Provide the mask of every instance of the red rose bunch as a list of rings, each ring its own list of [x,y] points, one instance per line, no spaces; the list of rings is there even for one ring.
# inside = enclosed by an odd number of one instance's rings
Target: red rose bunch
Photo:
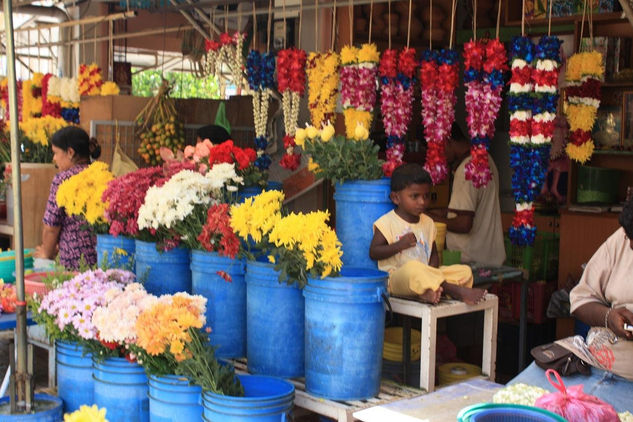
[[[212,205],[207,212],[207,218],[201,232],[197,238],[203,248],[210,252],[217,252],[221,255],[233,258],[237,255],[239,248],[239,239],[233,231],[230,224],[229,205],[225,203]]]

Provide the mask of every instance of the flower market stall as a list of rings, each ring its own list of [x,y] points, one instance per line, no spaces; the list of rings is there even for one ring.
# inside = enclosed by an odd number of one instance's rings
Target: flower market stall
[[[625,390],[633,384],[609,350],[628,346],[626,303],[598,304],[608,310],[589,320],[593,335],[566,339],[545,311],[556,284],[566,275],[547,268],[553,255],[573,255],[562,242],[573,229],[546,227],[539,211],[558,158],[573,161],[568,187],[582,189],[578,165],[616,163],[623,177],[617,180],[619,197],[633,181],[629,158],[602,150],[594,129],[604,108],[614,104],[606,76],[614,60],[593,41],[616,17],[599,13],[606,5],[583,0],[574,18],[573,54],[566,55],[553,0],[543,18],[534,18],[542,2],[521,1],[517,26],[510,23],[517,7],[512,1],[357,1],[307,4],[270,2],[212,7],[210,13],[193,4],[172,6],[200,37],[197,76],[215,81],[220,92],[235,91],[231,116],[248,126],[242,139],[192,139],[192,130],[209,118],[210,102],[175,99],[179,83],[163,78],[150,99],[121,96],[111,70],[115,46],[112,20],[106,41],[94,39],[94,57],[77,52],[76,77],[37,72],[16,82],[14,68],[0,83],[0,104],[4,113],[0,153],[13,202],[10,217],[13,253],[10,265],[16,282],[0,281],[0,313],[16,315],[17,358],[8,398],[0,400],[0,421],[9,410],[14,421],[49,401],[56,413],[49,420],[82,421],[310,421],[301,409],[339,420],[471,420],[503,412],[520,420],[629,421],[633,408],[615,394],[580,388],[567,365],[538,359],[541,383],[509,382],[517,374],[504,367],[518,357],[521,373],[528,348],[526,331],[576,347],[563,357],[572,363],[582,350],[586,364],[606,373]],[[395,297],[393,271],[380,271],[382,257],[368,251],[379,234],[394,251],[386,260],[408,249],[430,271],[450,271],[451,257],[468,276],[467,288],[482,293],[477,301],[438,289],[436,302],[428,303],[425,290]],[[65,239],[56,263],[48,261],[37,293],[26,297],[24,275],[31,254],[40,254],[40,227],[44,206],[57,208],[91,242],[88,248]],[[505,268],[469,259],[445,233],[468,234],[481,218],[496,218],[503,194],[511,205],[503,223],[507,231]],[[105,125],[114,129],[101,142],[109,158],[79,162],[50,188],[60,148],[51,139],[61,128],[81,126],[100,136]],[[27,363],[27,314],[44,331],[55,354],[56,397],[36,395]],[[455,146],[461,125],[465,128],[462,187],[451,192],[476,202],[492,190],[496,206],[484,214],[450,207],[457,220],[471,222],[456,230],[447,214],[433,214],[438,186],[454,184],[460,165]],[[323,182],[326,197],[302,208],[289,194],[304,174]],[[107,161],[121,149],[122,127],[129,131],[130,168],[119,172]],[[424,187],[412,221],[402,218],[405,190],[412,185]],[[385,214],[400,216],[404,228],[390,244],[377,225]],[[482,332],[465,321],[483,309],[484,334],[473,347],[459,343]],[[424,176],[400,189],[397,178],[409,163]],[[596,329],[615,330],[621,338],[596,350]],[[569,319],[570,289],[556,317]],[[425,213],[429,234],[415,235]],[[11,5],[5,5],[6,28],[11,28]],[[40,178],[28,165],[47,165]],[[552,154],[558,137],[563,137],[558,157]],[[516,280],[501,283],[505,274],[520,274]],[[619,223],[626,231],[626,203]],[[591,236],[607,227],[586,227]],[[582,195],[570,191],[569,206]],[[480,249],[492,249],[492,235]],[[61,255],[70,248],[73,260]]]

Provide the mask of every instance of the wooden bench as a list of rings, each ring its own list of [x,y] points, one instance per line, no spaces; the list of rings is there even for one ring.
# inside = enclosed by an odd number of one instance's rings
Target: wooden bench
[[[380,405],[421,395],[423,391],[406,386],[400,385],[390,381],[383,380],[378,396],[365,400],[353,401],[336,401],[315,397],[306,392],[305,387],[305,382],[303,378],[296,379],[288,379],[295,387],[295,406],[327,417],[332,418],[338,422],[351,422],[357,420],[353,417],[353,413],[363,409]],[[248,373],[246,359],[229,360],[234,366],[237,373]]]
[[[446,317],[480,311],[484,311],[482,372],[493,382],[495,378],[495,374],[498,308],[498,297],[487,293],[486,300],[474,305],[468,305],[460,301],[452,300],[442,300],[437,306],[412,300],[395,297],[389,299],[394,313],[421,319],[421,347],[420,370],[420,388],[429,392],[434,391],[435,381],[436,331],[438,319]],[[405,352],[409,350],[406,339],[409,330],[405,330],[405,344],[403,348]],[[408,355],[403,361],[408,362]]]

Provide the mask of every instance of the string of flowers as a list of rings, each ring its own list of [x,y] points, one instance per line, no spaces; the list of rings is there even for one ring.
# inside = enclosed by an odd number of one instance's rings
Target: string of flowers
[[[63,119],[70,123],[79,124],[79,104],[80,98],[78,86],[78,82],[76,78],[61,78],[59,82],[59,89],[61,100],[61,108],[62,106],[61,114]]]
[[[8,103],[9,105],[8,94],[8,78],[3,78],[0,82],[0,103],[5,111],[5,119],[7,122],[10,118]],[[22,88],[23,84],[21,80],[18,80],[16,83],[17,98],[18,106],[18,117],[21,121],[22,111]]]
[[[95,63],[91,63],[90,65],[82,64],[80,66],[78,80],[79,96],[87,96],[100,95],[101,91],[101,87],[103,83],[101,71],[100,67]]]
[[[277,58],[277,77],[278,89],[282,94],[282,104],[284,119],[285,135],[283,140],[285,152],[280,161],[280,165],[285,168],[291,170],[295,170],[300,164],[301,154],[295,150],[295,134],[297,127],[300,100],[305,91],[306,75],[305,69],[307,57],[305,51],[293,47],[279,51]]]
[[[42,100],[41,96],[42,80],[44,76],[43,74],[36,72],[31,79],[23,81],[22,98],[22,107],[21,120],[25,120],[36,117],[40,117],[42,112]]]
[[[427,145],[426,162],[424,167],[430,174],[434,184],[440,184],[448,174],[448,167],[445,154],[445,144],[455,119],[455,109],[456,97],[454,92],[459,80],[459,71],[458,54],[455,50],[445,49],[438,52],[428,50],[423,53],[420,71],[420,77],[422,108],[422,118]]]
[[[604,67],[602,63],[602,54],[596,51],[575,53],[567,62],[567,67],[565,77],[568,84],[566,91],[566,106],[565,113],[570,126],[568,143],[566,147],[567,154],[571,159],[584,164],[592,156],[594,149],[594,143],[591,137],[591,132],[595,121],[598,108],[600,104],[600,91],[601,81],[604,75]]]
[[[379,71],[381,86],[381,110],[387,142],[386,161],[383,165],[383,173],[389,178],[395,168],[402,164],[404,152],[404,139],[411,117],[415,79],[415,50],[411,48],[405,48],[399,52],[394,49],[389,49],[384,52],[380,60]]]
[[[494,136],[495,128],[494,124],[502,101],[501,94],[504,83],[504,77],[503,72],[507,70],[507,61],[505,47],[497,38],[490,41],[472,40],[465,44],[463,53],[465,70],[464,79],[466,87],[465,101],[467,114],[467,120],[471,142],[471,160],[466,166],[465,171],[466,179],[471,181],[476,188],[485,187],[492,177],[488,161],[488,149],[490,141]]]
[[[322,128],[328,121],[334,125],[336,117],[336,99],[338,92],[339,75],[338,68],[340,64],[340,56],[335,52],[329,51],[325,53],[313,52],[309,55],[306,68],[308,83],[308,105],[311,117],[312,126],[318,128]]]
[[[42,117],[48,116],[57,117],[61,117],[61,101],[59,89],[59,79],[48,73],[42,78],[42,111],[41,113]]]
[[[371,127],[376,96],[378,66],[380,55],[375,44],[366,44],[358,48],[351,46],[345,46],[341,51],[341,64],[339,77],[341,84],[341,100],[345,122],[347,138],[354,138],[356,127],[360,125],[368,131]]]
[[[268,115],[269,101],[274,85],[275,59],[273,54],[269,53],[261,53],[251,49],[247,58],[247,77],[249,86],[252,91],[253,112],[255,131],[255,144],[257,155],[255,166],[262,171],[268,169],[271,163],[271,159],[265,152],[267,145],[266,129],[268,120]]]

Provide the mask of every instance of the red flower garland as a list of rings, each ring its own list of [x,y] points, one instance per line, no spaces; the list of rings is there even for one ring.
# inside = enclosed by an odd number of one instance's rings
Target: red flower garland
[[[293,47],[279,51],[277,59],[277,75],[278,89],[282,94],[282,104],[284,115],[284,124],[286,133],[283,139],[285,152],[280,161],[280,165],[285,168],[292,171],[299,167],[301,159],[301,154],[295,150],[296,143],[294,137],[297,125],[299,106],[299,102],[305,91],[306,75],[305,67],[307,58],[306,52]]]

